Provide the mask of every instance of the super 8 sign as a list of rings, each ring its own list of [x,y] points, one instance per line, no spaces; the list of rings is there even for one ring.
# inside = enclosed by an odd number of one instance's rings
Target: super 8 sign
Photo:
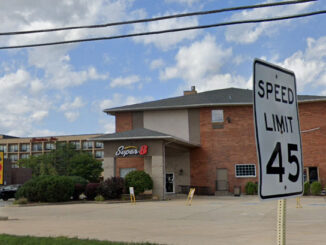
[[[279,198],[302,195],[303,189],[303,174],[302,151],[300,129],[297,101],[296,82],[294,73],[272,64],[256,59],[254,62],[254,79],[253,83],[254,93],[254,111],[257,152],[259,164],[259,194],[262,199]]]

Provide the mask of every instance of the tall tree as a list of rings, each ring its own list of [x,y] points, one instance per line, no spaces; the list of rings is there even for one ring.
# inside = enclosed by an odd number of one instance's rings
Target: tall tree
[[[24,167],[28,167],[32,169],[33,176],[50,175],[75,176],[79,176],[84,178],[91,182],[95,182],[98,181],[103,170],[101,161],[94,158],[90,153],[76,150],[72,144],[60,144],[56,143],[56,149],[46,154],[38,156],[32,156],[27,159],[21,159],[19,162],[20,166]]]

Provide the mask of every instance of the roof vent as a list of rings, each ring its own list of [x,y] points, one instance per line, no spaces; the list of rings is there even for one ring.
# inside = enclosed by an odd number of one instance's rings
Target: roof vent
[[[184,96],[188,95],[197,94],[197,92],[195,86],[191,86],[191,90],[189,91],[184,91]]]

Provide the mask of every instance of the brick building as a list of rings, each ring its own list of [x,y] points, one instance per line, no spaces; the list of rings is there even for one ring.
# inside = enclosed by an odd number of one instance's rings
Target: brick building
[[[104,152],[103,146],[104,147],[103,143],[99,141],[94,143],[93,141],[89,141],[89,137],[90,138],[102,135],[100,134],[85,134],[81,135],[73,135],[57,136],[35,137],[17,137],[6,135],[0,135],[0,151],[4,152],[4,158],[9,160],[9,162],[13,168],[18,168],[17,162],[21,159],[28,158],[31,156],[38,156],[52,151],[55,147],[56,143],[62,144],[66,143],[70,143],[74,145],[76,150],[86,151],[90,153],[99,160],[103,160]]]
[[[209,194],[216,194],[233,191],[234,186],[241,186],[242,192],[247,181],[258,181],[257,175],[258,171],[253,116],[252,91],[243,89],[231,88],[197,93],[194,87],[189,91],[185,91],[184,96],[107,109],[103,111],[109,114],[114,115],[116,119],[116,133],[112,134],[101,135],[93,140],[104,142],[104,177],[115,176],[123,176],[131,170],[144,170],[150,174],[154,181],[153,194],[163,199],[169,194],[178,193],[190,186],[196,186],[199,191]],[[299,111],[302,135],[304,166],[304,180],[319,181],[326,185],[326,136],[326,97],[316,96],[298,95]]]

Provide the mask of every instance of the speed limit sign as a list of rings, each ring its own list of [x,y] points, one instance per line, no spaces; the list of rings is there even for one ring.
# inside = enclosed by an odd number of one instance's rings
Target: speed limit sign
[[[257,152],[259,164],[259,194],[262,199],[279,198],[302,195],[303,189],[303,173],[302,150],[298,111],[296,85],[295,74],[291,71],[282,68],[264,61],[256,59],[254,62],[254,76],[253,80],[254,102],[254,114]]]

